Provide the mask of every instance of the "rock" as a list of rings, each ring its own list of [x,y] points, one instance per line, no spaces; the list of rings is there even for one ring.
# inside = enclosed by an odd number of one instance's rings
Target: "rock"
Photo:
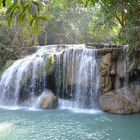
[[[46,75],[52,75],[53,74],[55,70],[55,66],[56,62],[55,63],[56,59],[56,55],[54,54],[50,54],[47,56],[47,60],[45,66],[45,71]]]
[[[112,57],[112,54],[111,53],[107,53],[107,54],[102,56],[101,61],[101,70],[102,74],[101,72],[102,76],[106,76],[110,75],[110,72],[112,64],[112,59],[111,61]]]
[[[107,53],[107,54],[102,56],[101,61],[101,77],[102,75],[101,80],[101,88],[103,92],[105,92],[109,91],[112,87],[111,77],[110,76],[112,64],[113,63],[112,60],[112,54],[111,53]]]
[[[0,77],[2,73],[8,68],[16,61],[14,60],[7,60],[5,65],[3,65],[5,66],[1,68],[0,75]]]
[[[4,61],[3,63],[1,56],[0,59],[0,70],[1,70],[4,64]]]
[[[99,104],[103,111],[104,111],[117,114],[129,114],[136,113],[140,112],[140,85],[136,85],[138,86],[133,86],[126,88],[128,87],[124,87],[120,89],[112,91],[113,92],[109,92],[104,95],[100,96],[99,100]]]
[[[4,65],[4,70],[10,67],[16,60],[7,60],[5,66]]]
[[[102,77],[102,78],[101,82],[102,80],[101,88],[103,92],[107,92],[107,91],[111,90],[112,86],[111,78],[109,77]]]
[[[110,74],[112,75],[116,75],[117,74],[116,70],[116,66],[114,62],[113,61],[112,68]]]
[[[42,93],[44,94],[40,96],[42,96],[40,99],[39,107],[42,109],[52,109],[57,108],[58,104],[58,98],[52,93]]]
[[[119,61],[117,62],[117,66],[116,71],[117,69],[117,74],[118,78],[122,78],[126,77],[126,64],[124,63],[127,63],[123,60],[124,61]]]
[[[18,59],[20,59],[25,58],[25,57],[34,53],[35,53],[38,48],[37,46],[35,47],[23,47],[18,57]]]

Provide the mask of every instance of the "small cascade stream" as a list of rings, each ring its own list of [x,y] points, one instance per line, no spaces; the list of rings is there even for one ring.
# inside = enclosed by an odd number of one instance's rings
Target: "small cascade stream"
[[[0,81],[0,106],[16,106],[33,107],[37,107],[38,103],[43,96],[44,92],[48,90],[49,85],[54,88],[53,91],[55,95],[59,97],[59,107],[63,109],[95,109],[97,106],[97,100],[99,93],[99,84],[100,80],[98,67],[97,56],[96,54],[97,50],[95,49],[87,49],[85,45],[59,45],[61,46],[53,45],[48,46],[39,48],[36,53],[33,54],[22,59],[18,60],[2,74]],[[51,81],[55,81],[51,84],[49,80],[50,76],[49,72],[52,71],[54,77],[51,77]]]

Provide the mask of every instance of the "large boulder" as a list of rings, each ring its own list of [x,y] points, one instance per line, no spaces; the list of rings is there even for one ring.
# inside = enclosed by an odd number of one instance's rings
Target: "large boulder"
[[[39,104],[39,108],[44,109],[52,109],[57,108],[58,104],[58,99],[54,94],[50,92],[51,93],[43,93],[43,94],[40,99]]]
[[[106,93],[105,95],[100,96],[99,103],[99,104],[103,111],[104,111],[117,114],[129,114],[136,113],[140,112],[140,85],[135,86],[127,87],[126,87]]]

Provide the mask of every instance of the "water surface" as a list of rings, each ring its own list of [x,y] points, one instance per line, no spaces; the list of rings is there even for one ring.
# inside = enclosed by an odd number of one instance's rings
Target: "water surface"
[[[57,110],[38,111],[24,110],[26,109],[18,110],[10,110],[0,109],[0,140],[140,140],[140,114],[134,115],[116,115],[103,113],[99,112],[91,113],[76,113],[71,111],[65,110],[61,110],[57,109]]]

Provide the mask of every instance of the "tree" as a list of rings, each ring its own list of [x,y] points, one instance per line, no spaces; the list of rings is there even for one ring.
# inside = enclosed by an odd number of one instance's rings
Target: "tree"
[[[48,11],[49,13],[52,17],[47,23],[47,27],[46,28],[48,35],[48,43],[51,44],[56,44],[68,43],[66,44],[75,43],[85,43],[89,40],[89,36],[88,26],[91,20],[92,20],[93,12],[90,10],[85,10],[84,6],[82,5],[77,5],[73,3],[69,3],[65,0],[51,0],[51,6]]]
[[[120,29],[119,31],[116,40],[115,38],[115,43],[119,44],[120,45],[128,45],[128,51],[130,63],[130,67],[132,70],[135,66],[136,69],[136,67],[140,69],[140,66],[138,66],[138,62],[136,59],[135,50],[139,48],[140,46],[140,0],[100,0],[78,0],[76,1],[82,3],[86,6],[94,6],[98,5],[100,7],[100,11],[102,14],[105,20],[104,21],[104,25],[109,24],[111,25],[109,26],[116,25],[113,23],[117,23],[120,27]]]
[[[132,43],[134,32],[137,34],[137,37],[140,37],[139,33],[137,32],[140,32],[140,19],[139,21],[140,15],[140,0],[116,0],[118,1],[112,0],[101,0],[103,1],[95,0],[77,0],[84,4],[86,6],[90,5],[91,6],[99,5],[100,6],[100,10],[103,14],[106,19],[105,22],[107,22],[114,23],[112,22],[117,21],[120,25],[122,29],[120,32],[122,33],[123,31],[123,36],[126,38],[123,38],[125,44],[128,44],[130,39]],[[137,46],[140,44],[140,42],[136,42],[138,41],[135,39]],[[132,36],[130,37],[127,36],[128,34]]]
[[[13,0],[15,1],[9,0],[0,0],[0,7],[5,7],[7,10],[6,14],[7,16],[9,26],[12,22],[16,22],[18,27],[21,25],[24,25],[27,21],[33,28],[35,36],[39,34],[39,22],[43,20],[47,20],[48,18],[49,17],[44,14],[45,13],[47,9],[47,5],[41,1],[40,0],[36,1],[30,0]]]

